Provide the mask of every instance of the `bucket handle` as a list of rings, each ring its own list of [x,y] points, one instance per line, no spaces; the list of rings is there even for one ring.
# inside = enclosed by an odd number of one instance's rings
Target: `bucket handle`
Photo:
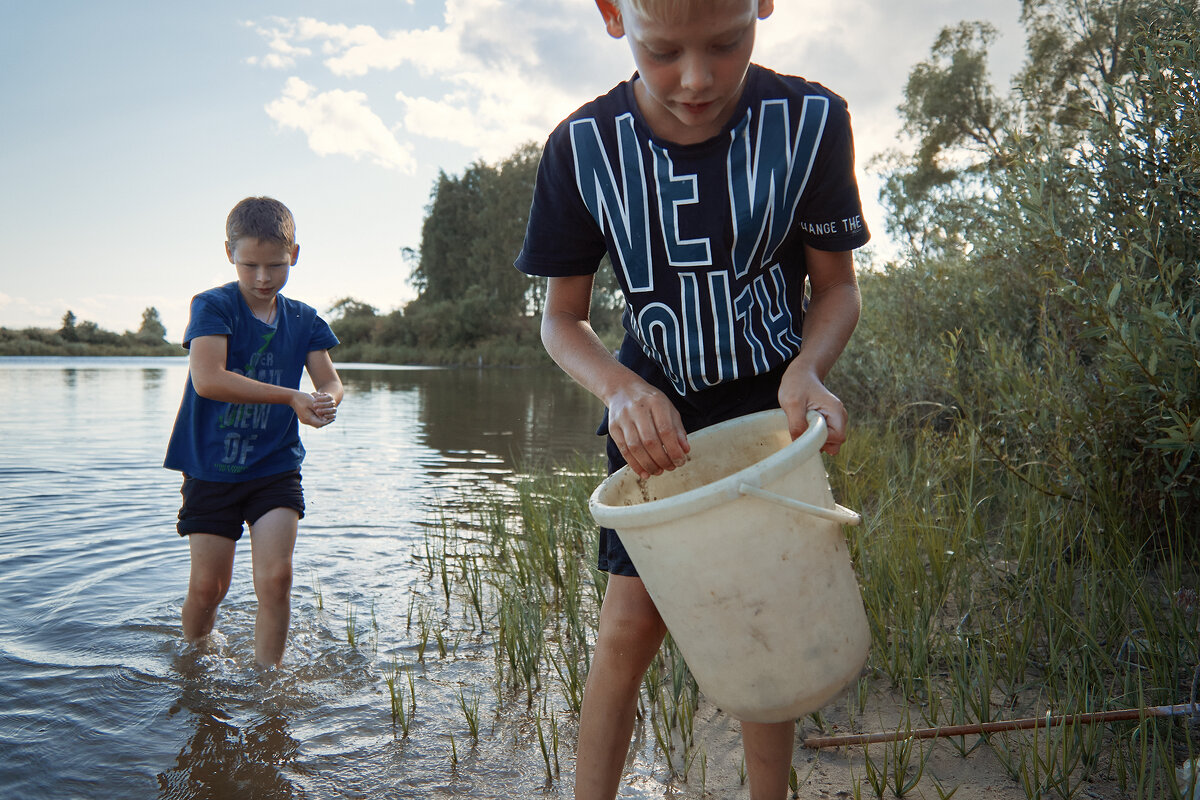
[[[831,509],[810,504],[799,500],[774,493],[748,483],[741,483],[737,490],[742,494],[754,496],[786,507],[807,514],[844,525],[854,526],[860,524],[862,520],[861,514],[837,504]]]
[[[815,505],[768,491],[748,482],[742,482],[738,487],[739,493],[754,496],[803,513],[843,525],[854,526],[862,522],[861,514],[837,504],[831,509]],[[821,443],[824,443],[827,432],[824,416],[818,411],[810,410],[807,415],[807,420],[810,427],[809,433],[815,435]]]

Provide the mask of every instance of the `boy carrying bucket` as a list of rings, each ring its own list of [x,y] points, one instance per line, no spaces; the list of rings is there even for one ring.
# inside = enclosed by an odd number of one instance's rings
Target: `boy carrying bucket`
[[[595,0],[611,37],[628,39],[637,70],[631,78],[578,110],[553,130],[544,148],[518,270],[548,279],[541,337],[549,354],[569,375],[604,402],[609,471],[627,464],[643,478],[683,465],[688,452],[687,432],[768,408],[784,409],[793,438],[805,432],[807,411],[820,411],[829,425],[825,451],[834,454],[845,439],[846,409],[822,383],[858,323],[860,301],[851,252],[869,240],[853,171],[853,145],[846,103],[821,85],[750,64],[757,22],[773,12],[773,0]],[[667,630],[615,531],[601,529],[599,567],[610,575],[602,606],[598,636],[581,711],[575,792],[576,798],[615,798],[633,729],[639,685]],[[778,800],[786,795],[795,723],[742,723],[751,798]],[[589,325],[592,279],[605,252],[609,255],[626,302],[623,344],[614,358]]]

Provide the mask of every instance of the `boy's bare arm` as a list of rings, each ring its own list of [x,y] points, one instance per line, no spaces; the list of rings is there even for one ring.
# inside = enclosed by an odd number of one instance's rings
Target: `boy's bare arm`
[[[292,406],[301,422],[318,427],[329,422],[313,411],[314,397],[305,392],[256,380],[226,369],[228,343],[225,335],[200,336],[192,340],[189,347],[189,371],[193,387],[200,396],[220,402],[251,404],[273,403]]]
[[[643,478],[683,464],[688,450],[686,434],[678,413],[668,398],[619,362],[600,340],[591,327],[589,314],[593,275],[549,278],[541,329],[542,339],[549,354],[564,371],[604,403],[609,413],[609,432],[621,453],[633,470]]]
[[[843,403],[824,386],[825,377],[844,349],[857,323],[861,307],[861,300],[854,269],[852,252],[828,252],[806,247],[806,258],[811,294],[803,325],[803,342],[801,351],[786,371],[780,384],[779,401],[787,416],[792,437],[800,436],[807,428],[806,413],[811,410],[819,411],[826,419],[829,433],[823,451],[834,455],[845,440],[847,416]]]
[[[328,350],[310,351],[306,363],[306,368],[315,389],[313,394],[314,402],[313,410],[317,415],[325,420],[325,424],[333,422],[336,417],[336,410],[344,395],[344,387],[330,357]]]

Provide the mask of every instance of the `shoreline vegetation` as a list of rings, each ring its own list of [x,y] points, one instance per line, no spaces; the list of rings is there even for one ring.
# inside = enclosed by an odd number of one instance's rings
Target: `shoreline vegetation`
[[[354,342],[340,344],[336,351],[339,363],[376,364],[387,366],[512,367],[537,366],[554,366],[534,333],[530,342],[499,341],[487,342],[468,348],[448,348],[440,350],[424,350],[417,348],[401,348],[387,349]],[[185,357],[188,351],[178,342],[147,340],[129,332],[118,334],[97,328],[98,337],[91,340],[66,341],[55,329],[31,327],[12,329],[0,327],[0,357]]]
[[[822,786],[853,797],[950,797],[961,787],[995,781],[1026,797],[1191,797],[1196,786],[1178,782],[1177,771],[1200,754],[1198,717],[1152,717],[917,740],[905,734],[925,728],[1195,702],[1200,670],[1195,550],[1183,519],[1164,531],[1159,546],[1147,547],[1116,521],[1041,493],[985,456],[975,432],[941,433],[926,425],[916,433],[870,423],[860,426],[837,457],[825,459],[836,501],[863,511],[864,525],[846,531],[872,633],[870,656],[860,679],[825,708],[800,721],[797,746],[808,737],[880,731],[894,734],[894,741],[825,750]],[[427,646],[414,664],[391,664],[390,701],[398,738],[421,723],[416,696],[406,696],[396,674],[424,670],[427,659],[456,657],[442,642],[481,638],[494,650],[493,687],[462,698],[463,720],[441,722],[477,738],[480,718],[524,713],[542,744],[547,788],[561,780],[560,738],[569,759],[606,576],[594,569],[595,529],[586,501],[604,474],[599,459],[554,472],[528,469],[508,497],[495,492],[479,498],[477,518],[467,525],[443,520],[430,526],[422,558],[429,589],[411,613]],[[679,788],[722,791],[716,754],[729,722],[706,705],[680,653],[669,639],[644,680],[637,710],[663,779]],[[725,754],[724,781],[736,786],[745,776]],[[798,758],[798,783],[814,789],[813,755],[807,776]]]
[[[30,327],[19,329],[0,328],[0,356],[177,356],[187,354],[181,345],[167,342],[165,329],[155,308],[145,309],[141,326],[136,332],[128,330],[121,334],[106,330],[91,321],[78,321],[74,313],[68,310],[64,315],[61,327],[57,329]]]
[[[537,321],[531,317],[509,321],[506,334],[493,334],[469,342],[411,343],[380,344],[370,333],[362,331],[362,311],[346,311],[347,305],[357,301],[341,301],[333,310],[332,326],[341,340],[335,352],[339,362],[348,363],[417,366],[553,366],[540,341]],[[147,357],[188,355],[181,343],[166,341],[165,332],[128,331],[118,334],[88,321],[59,329],[32,327],[17,329],[0,327],[0,357],[51,357],[55,356],[96,357],[130,356]],[[158,320],[158,310],[149,307],[145,313]],[[605,338],[617,346],[620,337],[610,334]],[[378,316],[382,328],[390,316]]]

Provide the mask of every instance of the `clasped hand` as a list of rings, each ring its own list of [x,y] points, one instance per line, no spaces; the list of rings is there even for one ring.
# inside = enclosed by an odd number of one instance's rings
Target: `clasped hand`
[[[292,405],[300,422],[313,427],[322,427],[335,421],[337,408],[337,404],[330,394],[322,392],[314,392],[310,394],[298,391],[293,401]]]

